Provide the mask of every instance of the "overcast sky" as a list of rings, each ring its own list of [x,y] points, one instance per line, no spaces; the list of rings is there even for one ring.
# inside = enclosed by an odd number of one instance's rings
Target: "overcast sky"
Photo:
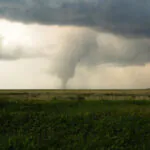
[[[115,88],[119,89],[140,88],[150,88],[150,11],[150,0],[64,0],[0,0],[0,89],[26,89],[31,88],[35,89],[56,88],[84,88],[93,89],[97,88],[104,89],[111,89]]]

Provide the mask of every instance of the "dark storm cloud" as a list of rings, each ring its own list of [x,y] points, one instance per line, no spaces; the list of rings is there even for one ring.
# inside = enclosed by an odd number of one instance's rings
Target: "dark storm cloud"
[[[18,21],[29,24],[32,23],[54,25],[66,25],[88,27],[86,28],[78,28],[77,32],[72,28],[69,34],[66,39],[65,44],[62,48],[61,52],[59,53],[54,61],[52,72],[56,74],[62,81],[63,84],[62,87],[65,88],[69,79],[73,78],[78,65],[80,66],[95,67],[104,64],[109,63],[117,65],[125,66],[138,65],[144,65],[150,62],[150,46],[148,38],[150,37],[150,0],[77,0],[9,0],[0,0],[0,18],[4,18],[13,21]],[[13,54],[5,53],[1,54],[0,59],[18,59],[23,57],[30,57],[25,53],[17,51]],[[96,30],[104,32],[108,32],[113,33],[105,38],[101,35],[101,39],[97,41],[99,34]],[[117,37],[116,42],[112,45],[110,45],[114,42],[108,42],[114,40],[113,37]],[[129,39],[123,37],[123,36],[132,37]],[[95,31],[88,29],[90,28],[95,30]],[[115,36],[113,34],[120,34]],[[38,56],[42,56],[39,53]]]
[[[0,18],[6,18],[11,20],[20,21],[26,23],[52,24],[65,25],[88,26],[110,32],[113,32],[117,34],[122,34],[128,36],[150,36],[150,1],[148,0],[90,0],[50,0],[0,0]]]

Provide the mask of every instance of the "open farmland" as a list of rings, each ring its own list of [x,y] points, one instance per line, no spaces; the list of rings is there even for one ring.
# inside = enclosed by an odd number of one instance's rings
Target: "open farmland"
[[[3,150],[58,150],[64,150],[69,149],[73,150],[80,149],[91,150],[95,149],[100,150],[148,150],[150,149],[149,138],[150,140],[150,101],[145,99],[144,96],[149,96],[150,90],[7,90],[0,90],[0,149]],[[123,97],[130,96],[130,99],[114,100],[118,95]],[[95,97],[102,97],[100,96],[107,96],[101,100]],[[139,100],[141,96],[143,96],[143,100]],[[111,96],[111,100],[105,99]],[[133,99],[137,96],[137,100]]]
[[[147,89],[143,90],[0,90],[0,97],[18,100],[53,100],[57,99],[62,100],[75,100],[79,99],[90,100],[150,100],[150,91],[149,89],[145,90]]]

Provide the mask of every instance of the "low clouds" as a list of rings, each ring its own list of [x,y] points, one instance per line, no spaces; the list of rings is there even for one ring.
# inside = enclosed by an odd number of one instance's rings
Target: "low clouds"
[[[150,64],[148,64],[144,66],[138,66],[118,67],[111,65],[102,65],[92,68],[90,68],[86,66],[77,66],[76,69],[74,77],[71,78],[68,82],[66,86],[66,88],[70,89],[110,89],[117,88],[115,89],[144,88],[149,88],[150,83],[149,79],[150,73]],[[1,67],[0,80],[1,84],[0,85],[0,89],[53,89],[57,89],[62,88],[61,84],[61,80],[58,77],[51,74],[47,74],[45,73],[48,68],[49,70],[49,66],[50,62],[43,59],[37,59],[33,60],[33,59],[28,60],[28,61],[24,59],[25,60],[20,60],[9,62],[11,61],[0,61],[0,69]]]
[[[3,32],[4,38],[3,46],[1,50],[1,60],[18,60],[27,59],[29,62],[29,58],[33,61],[42,58],[49,61],[45,65],[50,66],[47,69],[47,74],[61,80],[61,88],[65,88],[72,87],[71,83],[73,83],[79,71],[78,67],[79,68],[88,68],[84,72],[90,71],[86,74],[90,76],[92,71],[92,75],[95,76],[93,73],[98,73],[97,77],[106,76],[109,71],[106,72],[106,75],[103,75],[101,70],[95,72],[96,68],[101,68],[101,66],[109,65],[111,64],[113,68],[123,68],[128,71],[129,70],[124,68],[128,67],[143,66],[150,63],[150,43],[148,38],[128,38],[121,36],[115,35],[111,33],[97,32],[96,31],[86,27],[77,27],[71,26],[61,27],[53,26],[53,27],[37,25],[19,25],[23,28],[20,27],[20,32],[23,32],[16,38],[10,38],[9,34]],[[115,73],[116,78],[115,79],[116,81],[118,75]],[[17,27],[11,23],[14,28]],[[20,46],[20,48],[16,49],[17,46]],[[115,72],[118,73],[118,71]],[[82,78],[82,72],[81,75]],[[126,85],[129,86],[129,84]]]
[[[68,88],[75,89],[81,88],[84,89],[130,89],[128,88],[134,89],[149,88],[150,83],[149,79],[150,73],[150,64],[148,64],[144,66],[135,66],[121,67],[112,65],[104,64],[106,65],[101,65],[93,68],[83,67],[78,66],[76,69],[76,72],[74,78],[71,78],[68,83],[67,86]]]
[[[150,33],[150,9],[149,11],[150,5],[150,1],[148,0],[138,1],[140,0],[82,0],[78,1],[70,0],[62,0],[64,1],[56,0],[12,0],[14,1],[6,0],[0,0],[0,17],[8,19],[14,21],[18,21],[26,23],[33,23],[55,25],[55,24],[60,25],[87,26],[98,30],[100,29],[107,32],[111,32],[117,34],[119,34],[130,37],[131,36],[138,37],[140,36],[145,37],[149,37]]]
[[[31,61],[30,65],[32,66],[33,70],[26,69],[27,72],[32,72],[36,77],[37,84],[33,83],[38,87],[43,86],[45,82],[46,87],[63,88],[123,88],[148,87],[148,76],[150,75],[149,71],[145,71],[149,68],[150,60],[150,9],[150,0],[144,0],[143,1],[135,0],[63,0],[0,0],[0,35],[2,35],[0,50],[0,64],[2,69],[5,60],[15,60],[11,63],[22,63],[22,68],[26,61],[27,62]],[[44,77],[39,67],[39,75],[34,74],[34,61],[40,66],[41,59],[45,60],[41,65],[48,67]],[[22,86],[20,81],[17,86]],[[49,83],[47,83],[48,77],[49,75]],[[29,87],[34,87],[33,85],[29,85]],[[24,82],[22,85],[27,86]],[[85,78],[86,82],[82,82]]]
[[[35,59],[21,59],[14,61],[5,61],[1,60],[0,63],[0,89],[53,89],[53,88],[57,89],[61,87],[61,80],[55,76],[50,75],[45,73],[48,69],[50,61],[43,58],[37,58]]]
[[[23,24],[17,23],[12,23],[8,21],[4,20],[0,20],[0,60],[13,60],[22,59],[35,58],[39,58],[43,57],[45,58],[49,58],[49,55],[51,55],[51,49],[57,44],[53,42],[56,42],[56,37],[52,39],[54,39],[55,40],[49,39],[54,32],[53,29],[47,29],[50,27],[42,26],[42,27],[34,25],[29,26],[29,27]],[[54,29],[58,27],[53,27]],[[49,31],[48,33],[47,35],[47,31]]]

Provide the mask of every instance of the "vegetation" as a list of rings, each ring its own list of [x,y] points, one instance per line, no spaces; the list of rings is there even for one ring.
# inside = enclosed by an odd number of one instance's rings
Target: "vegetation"
[[[150,101],[137,101],[133,100],[127,101],[110,101],[106,100],[98,101],[87,101],[83,100],[61,101],[57,100],[47,101],[26,101],[6,99],[5,97],[0,97],[0,150],[56,150],[58,149],[65,150],[69,149],[74,150],[136,150],[150,150],[149,138],[150,140]]]

